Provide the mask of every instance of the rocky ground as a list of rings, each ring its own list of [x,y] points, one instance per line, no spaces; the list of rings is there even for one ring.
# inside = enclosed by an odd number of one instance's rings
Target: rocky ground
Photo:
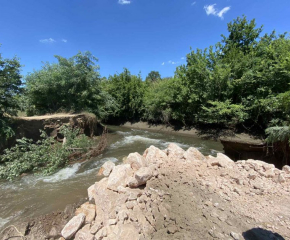
[[[209,156],[205,157],[196,148],[190,148],[186,151],[171,143],[166,150],[161,150],[153,146],[147,149],[142,156],[137,153],[132,153],[124,160],[124,164],[116,166],[111,162],[105,163],[98,174],[105,177],[90,187],[88,191],[89,201],[76,210],[75,215],[61,231],[62,239],[94,240],[103,239],[219,239],[290,239],[290,167],[286,166],[281,170],[277,169],[272,165],[261,161],[251,160],[234,162],[226,156],[220,153],[215,157]],[[28,234],[25,238],[30,239]]]

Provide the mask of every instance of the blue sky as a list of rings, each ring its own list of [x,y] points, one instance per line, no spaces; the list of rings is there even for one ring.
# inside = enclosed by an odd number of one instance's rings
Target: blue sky
[[[159,71],[163,77],[172,76],[177,66],[184,63],[186,54],[190,52],[190,48],[204,48],[214,44],[221,39],[220,34],[227,34],[227,23],[235,18],[244,14],[249,19],[256,18],[258,26],[264,24],[264,32],[269,32],[275,29],[279,34],[289,30],[290,16],[290,0],[273,1],[269,0],[137,0],[0,0],[0,40],[1,46],[0,51],[4,57],[11,57],[17,55],[24,66],[22,71],[23,75],[41,67],[43,61],[55,62],[54,55],[60,55],[64,57],[71,57],[79,51],[90,51],[99,59],[100,71],[102,76],[121,72],[125,66],[134,74],[141,72],[143,79],[152,70]]]

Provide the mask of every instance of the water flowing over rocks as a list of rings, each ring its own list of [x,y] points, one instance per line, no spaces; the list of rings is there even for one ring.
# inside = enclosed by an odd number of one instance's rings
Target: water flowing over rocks
[[[71,219],[62,230],[62,239],[102,240],[117,239],[256,239],[290,239],[290,176],[289,165],[280,170],[273,165],[257,160],[244,160],[235,162],[220,152],[216,157],[204,155],[194,148],[190,148],[186,151],[174,144],[170,144],[167,149],[161,150],[153,146],[146,149],[143,155],[136,153],[129,154],[123,164],[116,166],[108,161],[104,164],[99,174],[105,177],[88,188],[89,202],[84,203],[75,212],[76,216]]]

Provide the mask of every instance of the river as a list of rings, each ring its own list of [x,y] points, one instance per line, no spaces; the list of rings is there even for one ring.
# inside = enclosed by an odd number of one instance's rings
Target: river
[[[27,218],[40,216],[58,210],[63,210],[66,205],[78,202],[87,196],[87,188],[95,182],[99,180],[96,175],[103,163],[110,160],[117,164],[121,163],[123,158],[132,152],[138,152],[142,154],[147,147],[153,145],[161,149],[165,149],[169,143],[175,143],[184,149],[186,149],[192,146],[200,150],[203,154],[215,156],[217,152],[223,152],[221,143],[209,140],[205,140],[195,137],[159,132],[148,131],[132,129],[114,126],[109,126],[108,147],[102,155],[82,163],[77,163],[67,167],[50,176],[36,176],[30,175],[13,182],[4,181],[0,182],[0,230],[8,225]]]

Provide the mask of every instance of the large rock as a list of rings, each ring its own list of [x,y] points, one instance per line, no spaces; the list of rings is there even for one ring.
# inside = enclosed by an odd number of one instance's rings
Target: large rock
[[[286,165],[282,168],[282,172],[283,170],[286,174],[290,174],[290,166]]]
[[[154,146],[151,146],[147,149],[146,149],[143,155],[145,157],[148,167],[151,164],[161,164],[163,160],[165,160],[167,157],[166,153],[162,151]]]
[[[130,164],[130,165],[133,170],[137,170],[141,168],[142,167],[143,167],[147,166],[145,158],[138,153],[137,152],[129,154],[127,158],[126,158],[124,162],[128,164]]]
[[[180,159],[183,158],[183,155],[185,151],[177,145],[173,143],[170,143],[165,151],[168,156],[168,157],[173,158],[176,160],[176,159]]]
[[[191,147],[186,151],[184,152],[183,157],[187,160],[192,161],[201,160],[205,160],[205,156],[197,149],[193,147]]]
[[[225,168],[228,167],[228,168],[232,168],[233,164],[234,166],[234,161],[230,159],[230,158],[225,155],[221,153],[218,153],[216,158],[213,158],[213,157],[209,159],[211,165],[213,166],[217,166]]]
[[[83,204],[82,204],[80,208],[76,209],[76,210],[75,214],[77,215],[81,213],[85,214],[86,217],[85,220],[86,223],[90,223],[95,219],[96,211],[96,206],[93,204],[89,204],[91,203],[87,202]]]
[[[80,214],[72,218],[65,226],[61,232],[62,236],[66,239],[68,239],[72,238],[75,234],[80,228],[84,223],[85,221],[85,214],[81,213]]]
[[[92,185],[87,189],[89,201],[92,201],[94,198],[95,185],[94,184]]]
[[[126,185],[126,178],[127,178],[133,175],[133,171],[131,168],[130,164],[126,164],[122,165],[119,165],[114,168],[108,179],[108,181],[107,188],[112,190],[117,191],[118,186],[122,186],[125,187]]]
[[[136,187],[146,184],[147,181],[151,178],[152,178],[153,174],[151,168],[147,167],[142,167],[137,171],[135,172],[134,177],[132,177],[130,178],[128,183],[129,187],[133,188]]]
[[[95,184],[95,194],[94,196],[96,208],[96,216],[95,223],[103,223],[105,226],[109,218],[110,220],[110,213],[114,210],[118,196],[118,192],[112,191],[107,188],[108,182],[108,178],[103,178],[103,179]],[[111,174],[110,178],[113,175]]]
[[[137,171],[135,173],[135,178],[138,182],[139,186],[145,184],[152,176],[152,172],[150,168],[146,167],[143,167],[141,168]]]
[[[112,161],[108,161],[104,163],[100,169],[98,173],[98,176],[105,176],[105,177],[109,176],[115,166],[115,162],[114,164]]]

